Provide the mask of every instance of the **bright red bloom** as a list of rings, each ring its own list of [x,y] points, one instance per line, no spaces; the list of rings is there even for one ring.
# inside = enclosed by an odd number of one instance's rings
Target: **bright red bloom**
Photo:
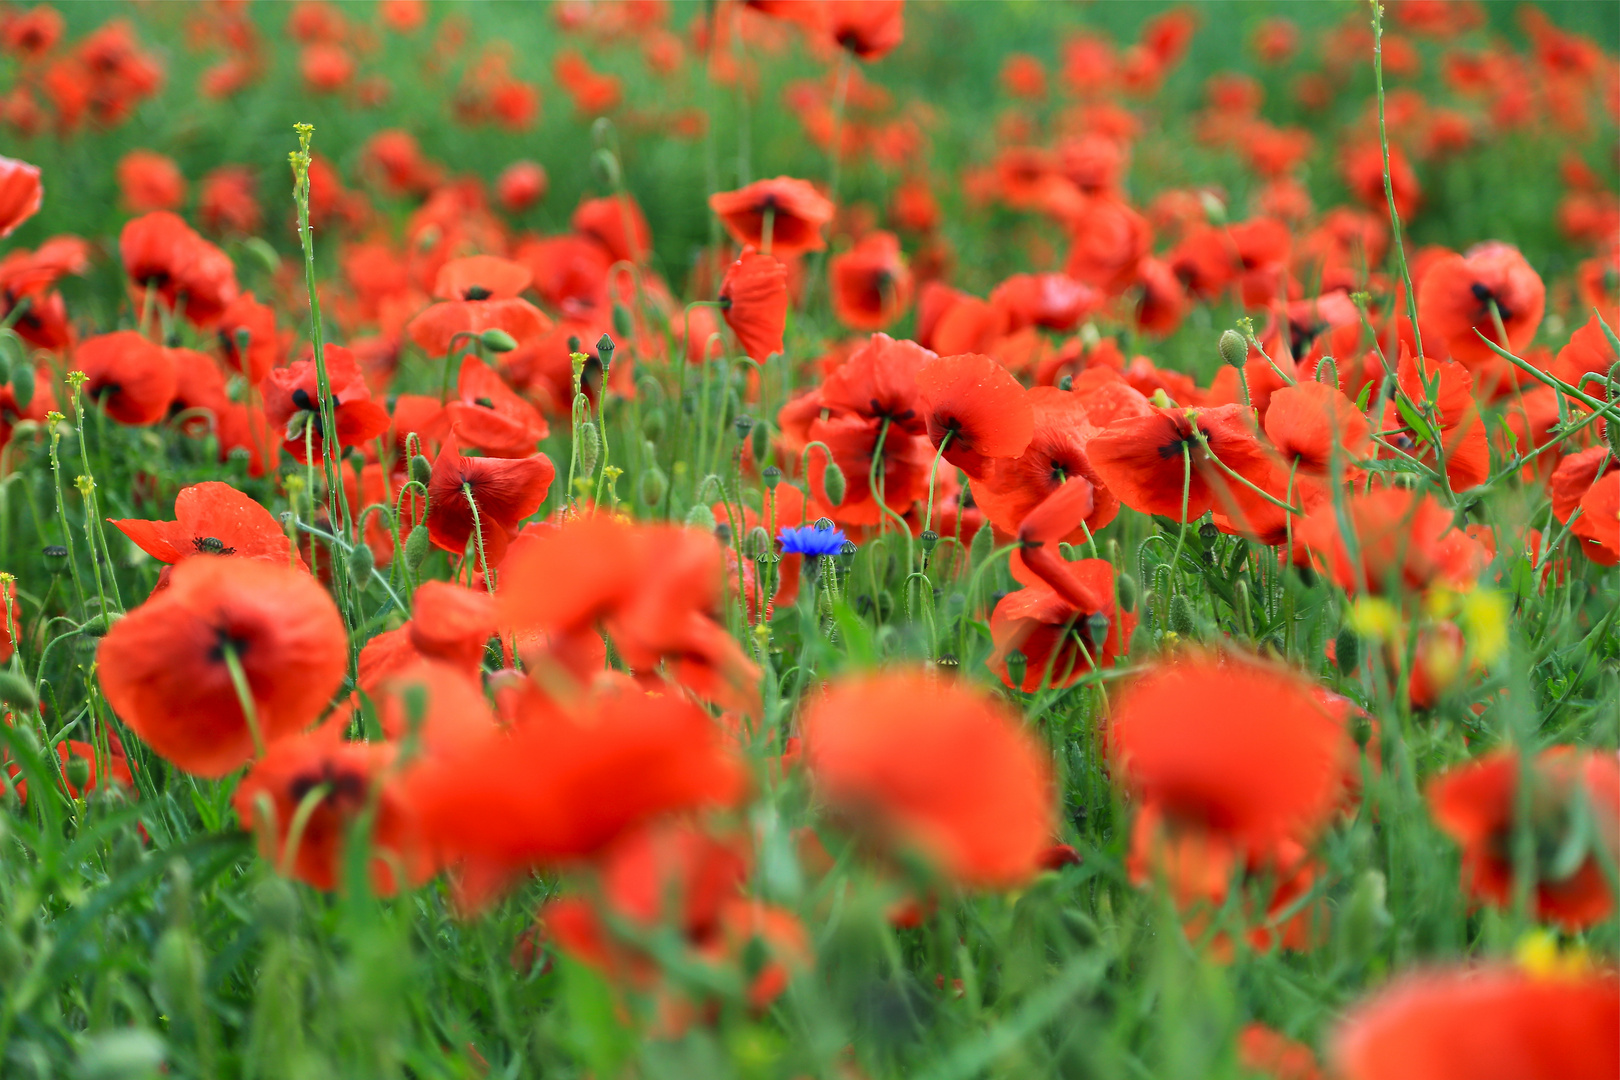
[[[638,264],[644,262],[652,249],[651,230],[638,203],[628,194],[583,200],[571,216],[570,225],[576,233],[589,237],[601,244],[614,260]]]
[[[1111,293],[1116,293],[1133,283],[1139,261],[1148,255],[1153,232],[1145,218],[1121,199],[1109,195],[1085,199],[1077,214],[1068,222],[1072,243],[1065,269],[1068,276]]]
[[[226,649],[237,655],[254,705],[258,730],[267,743],[298,732],[319,716],[344,678],[348,655],[344,622],[328,594],[308,573],[257,559],[188,559],[175,567],[168,587],[112,625],[99,648],[97,670],[102,691],[119,717],[160,755],[188,773],[220,778],[249,761],[255,745],[226,660]]]
[[[409,799],[419,813],[434,851],[447,860],[459,862],[463,903],[477,907],[525,872],[594,856],[631,830],[669,814],[706,807],[732,805],[745,794],[745,772],[725,747],[722,731],[701,707],[679,696],[618,688],[561,712],[532,686],[515,699],[512,727],[462,739],[422,763],[407,780]]]
[[[831,39],[861,60],[870,62],[881,58],[896,47],[903,38],[903,16],[904,0],[824,0],[824,27]]]
[[[1611,471],[1594,482],[1580,500],[1581,515],[1570,524],[1571,534],[1581,541],[1581,550],[1595,563],[1605,566],[1620,564],[1620,472]]]
[[[1570,977],[1540,977],[1499,965],[1409,975],[1360,1004],[1340,1025],[1335,1037],[1333,1059],[1338,1075],[1347,1080],[1609,1080],[1620,1073],[1620,978],[1611,970]]]
[[[1070,483],[1084,484],[1091,489],[1091,510],[1084,518],[1084,525],[1094,533],[1109,524],[1118,513],[1119,500],[1106,486],[1088,456],[1089,440],[1097,433],[1078,394],[1047,387],[1037,387],[1025,393],[1032,410],[1032,435],[1026,448],[1017,458],[996,460],[984,481],[973,485],[973,495],[993,525],[1005,535],[1016,534],[1029,513],[1059,489]],[[1078,543],[1085,539],[1085,531],[1077,526],[1072,533],[1054,539]]]
[[[1453,526],[1452,515],[1431,495],[1421,495],[1409,489],[1385,488],[1345,497],[1344,510],[1355,536],[1360,565],[1353,564],[1333,500],[1328,500],[1306,515],[1295,527],[1296,559],[1310,558],[1342,588],[1351,593],[1365,589],[1377,594],[1404,589],[1421,590],[1437,580],[1458,587],[1474,581],[1485,561],[1477,542]]]
[[[260,386],[266,420],[282,437],[282,448],[297,461],[320,460],[325,454],[325,436],[319,403],[318,373],[313,357],[270,371]],[[386,432],[391,424],[386,410],[374,400],[351,350],[328,343],[323,352],[338,446],[343,447],[361,445]]]
[[[164,350],[135,331],[117,331],[84,340],[74,351],[71,370],[83,371],[88,377],[83,389],[86,396],[101,403],[109,416],[121,423],[137,426],[153,424],[165,417],[177,390],[177,375],[172,362]]]
[[[1477,335],[1475,331],[1509,351],[1520,355],[1533,338],[1545,311],[1546,289],[1539,275],[1531,268],[1517,248],[1500,242],[1489,242],[1472,248],[1466,256],[1452,254],[1438,260],[1427,270],[1418,286],[1419,323],[1426,348],[1437,352],[1444,349],[1453,358],[1473,369],[1499,363],[1499,359]],[[1499,332],[1491,310],[1494,304],[1507,338]]]
[[[1188,522],[1211,510],[1231,514],[1255,502],[1258,496],[1227,473],[1227,469],[1262,487],[1272,468],[1241,404],[1214,408],[1155,409],[1152,415],[1119,420],[1093,435],[1085,447],[1091,463],[1108,488],[1132,509],[1181,521],[1184,500]]]
[[[835,206],[808,182],[784,176],[757,181],[741,189],[711,195],[709,205],[733,239],[741,246],[752,246],[764,253],[785,259],[804,252],[825,249],[821,229],[834,218]],[[767,217],[771,221],[770,244],[763,242]]]
[[[128,221],[120,234],[119,247],[133,302],[139,310],[150,290],[170,310],[182,310],[189,321],[202,327],[215,321],[239,293],[233,263],[224,252],[198,235],[178,215],[165,211],[156,211]]]
[[[185,179],[173,159],[151,150],[137,149],[126,153],[117,164],[116,173],[124,204],[127,209],[136,214],[178,209],[185,199],[186,189]]]
[[[993,358],[974,353],[930,359],[917,370],[917,383],[924,405],[929,438],[936,448],[944,444],[943,457],[976,480],[985,476],[993,459],[1015,459],[1026,451],[1034,432],[1034,412],[1025,390],[1002,365]]]
[[[252,170],[242,166],[225,165],[214,169],[203,178],[198,203],[198,214],[206,229],[217,234],[254,235],[262,226],[262,211],[258,203],[256,178]]]
[[[39,168],[23,161],[0,156],[0,240],[7,236],[38,211],[42,203],[43,193]]]
[[[1590,396],[1604,401],[1608,400],[1607,382],[1605,378],[1588,379],[1589,375],[1606,376],[1616,362],[1620,362],[1620,356],[1610,343],[1596,314],[1572,334],[1570,340],[1558,353],[1551,370],[1553,375],[1577,386]]]
[[[503,170],[496,180],[495,191],[497,200],[505,210],[512,214],[522,213],[543,199],[549,188],[549,179],[542,165],[532,161],[522,160],[513,163]]]
[[[1436,437],[1444,449],[1446,474],[1453,489],[1459,491],[1480,485],[1488,478],[1490,469],[1489,443],[1484,420],[1473,392],[1474,378],[1463,365],[1455,361],[1414,360],[1404,349],[1397,370],[1397,383],[1408,404],[1422,414],[1429,399],[1425,382],[1434,385],[1434,420],[1438,422],[1439,431],[1425,430],[1434,427],[1425,420],[1423,428],[1412,428],[1395,400],[1388,402],[1383,413],[1383,428],[1391,433],[1385,441],[1432,467],[1438,464],[1434,442]],[[1387,449],[1381,456],[1394,456]]]
[[[1342,175],[1351,192],[1361,204],[1379,216],[1386,216],[1388,205],[1385,182],[1383,149],[1378,142],[1364,142],[1345,149],[1341,159]],[[1422,191],[1414,171],[1400,146],[1390,145],[1389,152],[1390,186],[1392,190],[1396,212],[1403,220],[1409,220],[1421,201]]]
[[[1038,873],[1054,827],[1055,801],[1051,771],[1044,752],[1010,710],[983,691],[920,673],[900,671],[840,679],[811,701],[801,721],[806,761],[821,796],[832,809],[880,842],[921,851],[950,879],[968,887],[1014,888]]]
[[[462,360],[456,399],[445,404],[445,419],[463,446],[475,447],[488,457],[524,458],[536,452],[539,442],[549,434],[549,425],[537,409],[513,391],[501,377],[476,357],[469,355]]]
[[[1328,384],[1312,381],[1303,381],[1293,386],[1285,386],[1273,392],[1264,419],[1265,433],[1286,464],[1295,462],[1302,473],[1320,477],[1330,476],[1335,459],[1340,469],[1348,469],[1371,449],[1371,429],[1368,420],[1343,393]]]
[[[1535,837],[1536,883],[1533,898],[1535,918],[1554,921],[1575,932],[1603,921],[1616,903],[1603,873],[1598,847],[1608,850],[1610,859],[1620,858],[1620,759],[1612,752],[1584,753],[1567,746],[1542,751],[1529,771],[1531,783],[1529,827]],[[1429,801],[1438,825],[1463,847],[1463,885],[1473,896],[1503,908],[1512,903],[1515,876],[1513,849],[1521,768],[1517,753],[1503,750],[1449,770],[1430,783]],[[1587,844],[1572,848],[1571,836],[1584,827]]]
[[[789,301],[786,266],[771,256],[761,254],[750,247],[744,249],[740,257],[728,267],[717,297],[723,316],[747,355],[761,363],[784,350],[783,338]]]
[[[1238,1041],[1239,1059],[1243,1067],[1274,1080],[1325,1080],[1314,1055],[1309,1047],[1259,1023],[1250,1023],[1241,1030]]]
[[[877,231],[868,234],[850,250],[833,256],[829,262],[829,281],[834,314],[845,325],[857,330],[875,331],[883,329],[901,316],[911,304],[913,279],[900,251],[898,238],[891,233]]]
[[[351,826],[375,802],[369,842],[371,846],[370,875],[372,889],[385,896],[426,882],[438,869],[422,841],[416,813],[394,768],[399,748],[394,745],[343,741],[340,728],[328,723],[315,731],[278,740],[243,778],[231,800],[241,822],[258,837],[261,855],[277,868],[290,862],[292,876],[326,892],[338,888]],[[303,807],[306,815],[296,850],[289,852],[291,826]]]
[[[159,562],[172,565],[199,555],[236,556],[303,568],[302,560],[292,553],[291,543],[278,519],[257,502],[225,482],[207,481],[181,489],[175,498],[175,521],[155,521],[136,519],[108,519],[136,545]]]
[[[476,335],[490,329],[503,329],[521,344],[544,333],[552,327],[551,319],[518,294],[532,282],[532,273],[524,264],[491,256],[474,256],[448,261],[438,273],[433,293],[443,300],[417,315],[405,328],[417,345],[434,358],[447,355],[452,339],[459,334]]]
[[[1032,580],[1015,564],[1014,573],[1026,586],[1005,595],[995,606],[989,622],[994,649],[986,664],[1010,687],[1032,693],[1044,689],[1071,686],[1094,670],[1110,668],[1117,657],[1124,655],[1137,621],[1135,615],[1118,607],[1115,600],[1115,573],[1111,564],[1100,558],[1061,564],[1073,581],[1062,593],[1044,580]],[[1015,651],[1024,656],[1025,668],[1022,681],[1015,685],[1007,658]],[[1075,598],[1091,598],[1077,607]]]
[[[464,457],[460,452],[455,436],[447,440],[434,463],[429,484],[429,506],[427,521],[432,544],[459,557],[475,537],[481,546],[480,570],[499,565],[520,522],[540,510],[555,476],[555,468],[548,456],[539,453],[521,458]]]
[[[278,337],[274,309],[257,301],[252,291],[240,295],[228,305],[220,315],[215,331],[226,366],[245,377],[250,384],[257,387],[279,362],[282,354],[281,343]]]

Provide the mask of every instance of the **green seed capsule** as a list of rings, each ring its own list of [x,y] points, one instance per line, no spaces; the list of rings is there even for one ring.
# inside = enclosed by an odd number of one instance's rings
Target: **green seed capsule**
[[[90,761],[75,754],[69,756],[63,767],[66,781],[75,792],[83,793],[90,781]]]
[[[970,562],[975,568],[982,565],[989,560],[994,550],[994,536],[992,527],[987,520],[975,534],[970,545]]]

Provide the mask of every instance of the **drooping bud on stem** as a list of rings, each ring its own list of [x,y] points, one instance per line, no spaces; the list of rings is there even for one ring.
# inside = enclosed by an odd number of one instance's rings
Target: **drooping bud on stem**
[[[1221,334],[1218,345],[1219,353],[1223,362],[1233,367],[1241,367],[1245,364],[1248,354],[1248,345],[1243,335],[1232,329],[1228,329]]]

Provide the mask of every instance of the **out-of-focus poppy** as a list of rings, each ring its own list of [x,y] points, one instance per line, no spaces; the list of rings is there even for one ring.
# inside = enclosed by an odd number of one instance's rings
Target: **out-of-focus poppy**
[[[1592,562],[1605,566],[1620,564],[1620,472],[1610,472],[1595,481],[1581,498],[1579,505],[1581,515],[1570,524],[1571,535],[1581,541],[1581,550]]]
[[[549,425],[537,409],[513,391],[499,375],[473,355],[463,359],[458,382],[457,397],[445,404],[445,418],[463,446],[474,447],[487,456],[515,458],[525,457],[536,452],[539,441],[549,435]]]
[[[850,250],[831,257],[828,270],[833,310],[837,318],[852,329],[870,331],[881,330],[899,318],[911,304],[913,279],[900,250],[898,238],[891,233],[876,231],[868,234]]]
[[[1589,375],[1606,376],[1616,362],[1620,362],[1620,355],[1610,343],[1597,316],[1596,314],[1571,335],[1569,342],[1559,351],[1552,367],[1552,374],[1565,381],[1576,385],[1590,396],[1604,401],[1608,400],[1607,380],[1603,378],[1589,379]]]
[[[252,235],[258,232],[262,223],[262,212],[256,195],[257,187],[254,173],[246,167],[227,165],[214,169],[203,178],[198,203],[198,214],[205,228],[216,234]]]
[[[492,899],[516,877],[535,868],[552,867],[597,854],[631,830],[673,813],[735,803],[746,791],[745,771],[726,748],[720,728],[701,707],[684,698],[617,687],[580,704],[574,712],[560,712],[532,686],[515,700],[512,728],[465,738],[458,745],[444,747],[414,769],[407,782],[408,797],[419,812],[434,851],[447,861],[458,862],[461,903],[473,909]]]
[[[476,534],[481,571],[499,565],[521,520],[537,512],[545,500],[556,471],[548,456],[539,453],[519,458],[463,457],[454,436],[446,442],[435,460],[429,482],[429,507],[427,523],[432,544],[459,557]]]
[[[446,262],[438,274],[433,292],[443,300],[417,315],[406,328],[412,339],[433,358],[447,355],[452,339],[461,334],[475,336],[490,328],[504,330],[521,344],[549,330],[553,323],[543,312],[517,295],[533,281],[531,271],[521,263],[492,256],[471,256]]]
[[[1346,148],[1341,157],[1341,173],[1351,192],[1363,206],[1381,216],[1387,214],[1388,203],[1386,193],[1383,149],[1378,142],[1361,142]],[[1396,213],[1404,220],[1409,220],[1421,202],[1422,192],[1415,172],[1400,146],[1390,145],[1389,150],[1389,184],[1392,191]]]
[[[171,310],[182,310],[189,321],[202,327],[214,322],[239,293],[233,263],[224,252],[198,235],[179,216],[167,211],[155,211],[127,221],[120,234],[119,247],[132,298],[138,308],[144,307],[149,293]]]
[[[1488,965],[1477,968],[1409,974],[1353,1008],[1334,1035],[1333,1064],[1343,1080],[1607,1080],[1620,1072],[1620,977],[1606,969],[1578,975],[1541,976],[1503,965]]]
[[[602,245],[614,260],[640,264],[650,254],[652,246],[651,231],[641,207],[628,193],[603,197],[583,200],[570,218],[570,225],[576,233],[592,238]]]
[[[1476,246],[1465,255],[1447,255],[1430,266],[1418,286],[1418,317],[1426,348],[1433,337],[1435,346],[1472,369],[1499,363],[1499,359],[1475,332],[1513,353],[1521,353],[1534,337],[1545,310],[1545,285],[1516,247],[1495,241]],[[1506,338],[1497,327],[1498,315]]]
[[[185,180],[174,160],[166,155],[145,149],[136,149],[125,154],[118,162],[116,173],[124,205],[131,212],[138,214],[162,210],[175,210],[184,202],[186,191]]]
[[[1460,491],[1483,484],[1490,473],[1489,441],[1483,417],[1474,395],[1475,379],[1460,362],[1413,358],[1404,348],[1397,369],[1397,383],[1410,411],[1425,413],[1432,404],[1434,423],[1425,415],[1421,424],[1412,421],[1397,400],[1388,401],[1383,416],[1386,442],[1427,465],[1439,466],[1436,443],[1443,448],[1445,471],[1452,489]],[[1384,456],[1395,456],[1391,451],[1383,450]]]
[[[85,372],[87,378],[83,393],[102,404],[109,416],[121,423],[137,426],[153,424],[165,416],[177,389],[177,376],[172,363],[165,351],[135,331],[117,331],[84,340],[73,353],[72,369]]]
[[[975,353],[931,359],[918,369],[917,384],[924,405],[929,439],[947,460],[976,480],[984,477],[992,459],[1012,459],[1024,454],[1034,433],[1034,412],[1023,387],[995,359]]]
[[[783,338],[789,301],[786,268],[776,259],[746,247],[739,258],[728,267],[717,297],[723,317],[747,355],[761,363],[784,350]]]
[[[1110,196],[1099,196],[1085,200],[1068,224],[1073,243],[1064,270],[1070,277],[1112,293],[1122,290],[1133,281],[1139,261],[1148,254],[1152,236],[1151,228],[1144,217],[1121,199]]]
[[[38,167],[16,159],[0,156],[0,240],[7,236],[38,211],[42,203],[43,191]]]
[[[807,181],[780,176],[773,179],[761,180],[734,191],[717,193],[710,197],[709,205],[734,240],[741,246],[753,246],[763,253],[786,259],[805,252],[825,249],[822,228],[833,219],[836,207]],[[769,225],[769,243],[765,240],[768,221]]]
[[[1141,512],[1183,520],[1183,505],[1189,522],[1209,511],[1228,512],[1254,503],[1256,496],[1232,472],[1255,484],[1263,484],[1271,467],[1241,405],[1227,405],[1214,408],[1156,409],[1152,415],[1119,420],[1092,436],[1085,448],[1091,463],[1107,487],[1125,504]]]
[[[175,521],[156,521],[136,519],[108,519],[129,539],[158,562],[173,565],[198,555],[235,556],[262,560],[280,565],[303,567],[279,521],[264,507],[227,483],[207,481],[181,489],[175,499]]]
[[[903,21],[904,0],[825,0],[825,30],[832,40],[859,59],[870,62],[882,58],[901,42],[904,30]]]
[[[1238,1037],[1238,1055],[1241,1065],[1272,1080],[1325,1080],[1311,1048],[1262,1024],[1250,1023],[1243,1028]]]
[[[168,588],[114,623],[99,647],[97,670],[102,691],[119,717],[160,755],[188,773],[220,778],[247,762],[255,752],[254,740],[240,702],[227,653],[239,664],[260,735],[267,744],[301,730],[319,715],[342,682],[348,663],[344,622],[326,591],[308,573],[257,559],[187,559],[174,568]]]
[[[1614,909],[1615,901],[1602,870],[1602,848],[1610,861],[1620,856],[1620,760],[1611,752],[1582,752],[1570,747],[1555,747],[1541,752],[1528,770],[1521,769],[1517,752],[1501,751],[1448,770],[1429,785],[1429,801],[1437,823],[1463,847],[1463,885],[1473,896],[1503,908],[1512,903],[1515,877],[1514,851],[1521,773],[1526,773],[1530,784],[1528,826],[1535,839],[1536,883],[1532,898],[1536,919],[1555,921],[1573,931],[1599,923]]]
[[[1343,509],[1354,537],[1358,560],[1353,562],[1335,502],[1328,500],[1309,513],[1295,526],[1296,558],[1309,558],[1347,592],[1366,590],[1378,594],[1405,589],[1421,591],[1436,581],[1459,587],[1472,582],[1484,566],[1483,552],[1477,542],[1453,526],[1452,515],[1432,496],[1401,488],[1383,488],[1344,497]]]
[[[501,206],[510,213],[522,213],[542,200],[549,189],[549,179],[542,165],[532,161],[520,160],[506,167],[497,178],[495,186],[496,197]]]
[[[968,887],[1013,888],[1037,874],[1053,833],[1055,804],[1051,771],[1042,749],[1023,729],[1017,717],[983,691],[918,672],[898,671],[840,679],[811,701],[801,721],[806,759],[817,790],[827,804],[877,843],[919,851],[952,880]]]
[[[321,413],[318,372],[313,357],[271,371],[260,385],[266,419],[281,437],[283,450],[301,464],[325,456],[325,435]],[[327,343],[323,354],[338,447],[361,445],[388,431],[390,421],[386,410],[374,400],[351,350]]]
[[[251,291],[238,296],[223,310],[216,325],[216,334],[226,366],[244,376],[250,385],[258,386],[280,360],[282,351],[277,331],[274,309],[258,301]]]
[[[261,855],[277,867],[289,866],[292,876],[324,891],[337,890],[352,823],[365,811],[372,808],[370,876],[372,889],[385,896],[426,882],[437,870],[421,841],[415,814],[394,771],[399,749],[396,745],[344,742],[339,729],[328,723],[312,732],[278,740],[243,778],[231,800],[241,822],[259,838]],[[293,823],[302,824],[294,850]]]
[[[1371,429],[1368,420],[1343,393],[1328,384],[1305,380],[1293,386],[1285,386],[1272,393],[1264,421],[1266,435],[1287,464],[1293,464],[1306,474],[1322,477],[1329,476],[1335,459],[1340,469],[1348,469],[1371,448]]]

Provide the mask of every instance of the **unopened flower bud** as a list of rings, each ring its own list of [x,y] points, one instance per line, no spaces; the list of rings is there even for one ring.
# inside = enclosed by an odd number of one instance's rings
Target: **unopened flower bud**
[[[842,504],[846,491],[846,480],[842,470],[835,461],[829,461],[823,475],[823,487],[829,503],[835,507]]]
[[[31,710],[35,709],[38,703],[32,684],[23,676],[11,671],[0,671],[0,702],[18,709]]]
[[[1341,629],[1334,642],[1336,665],[1341,674],[1350,675],[1359,668],[1361,647],[1359,635],[1351,628],[1347,626]]]
[[[1129,611],[1136,609],[1138,596],[1138,584],[1131,575],[1122,572],[1117,575],[1116,581],[1119,606],[1123,609]]]
[[[63,767],[66,781],[74,791],[83,794],[90,781],[91,769],[89,760],[72,753],[68,758]]]
[[[1195,626],[1193,606],[1184,594],[1178,593],[1171,597],[1168,615],[1169,629],[1181,636],[1191,636]]]
[[[430,547],[430,540],[427,525],[423,523],[415,526],[411,531],[406,540],[404,554],[407,566],[414,571],[420,568],[429,553]]]
[[[975,568],[988,561],[994,550],[994,540],[993,529],[989,522],[985,521],[974,535],[970,545],[970,562]]]
[[[743,548],[743,553],[752,560],[757,560],[771,551],[772,541],[767,531],[761,526],[754,526],[748,533]]]
[[[348,560],[348,570],[351,578],[362,581],[370,576],[375,564],[375,557],[369,545],[362,540],[351,550]]]
[[[577,427],[577,443],[575,448],[579,475],[585,477],[593,475],[601,454],[601,439],[599,431],[594,424],[587,422]]]
[[[410,459],[409,474],[411,479],[425,486],[430,482],[432,471],[432,463],[425,455],[417,454]]]
[[[35,370],[29,363],[23,362],[17,365],[11,373],[10,385],[18,410],[26,409],[32,401],[35,390]]]
[[[711,507],[704,503],[698,503],[693,505],[687,513],[684,520],[687,527],[707,532],[713,532],[716,527],[716,520]]]
[[[1246,363],[1249,349],[1244,336],[1229,328],[1220,335],[1218,346],[1219,353],[1223,362],[1233,367],[1242,367]]]
[[[517,348],[518,342],[509,332],[497,327],[488,329],[482,332],[479,337],[479,342],[483,348],[496,353],[504,353],[512,351]]]
[[[668,480],[662,470],[654,464],[644,471],[638,479],[637,489],[639,497],[643,505],[651,507],[662,502],[668,490]]]

